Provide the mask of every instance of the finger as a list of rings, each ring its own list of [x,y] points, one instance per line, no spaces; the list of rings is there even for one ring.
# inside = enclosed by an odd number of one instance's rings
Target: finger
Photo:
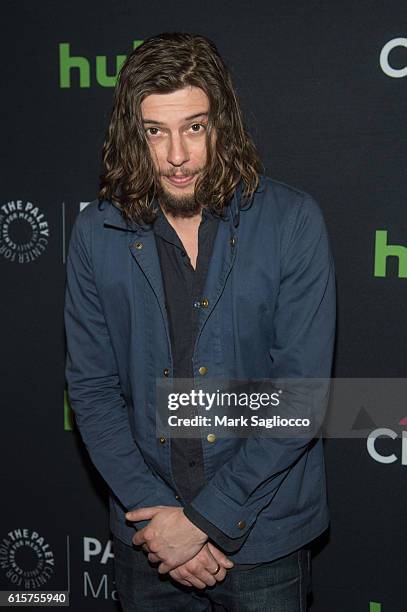
[[[234,566],[234,562],[226,556],[226,555],[210,542],[207,542],[207,546],[210,552],[219,564],[227,569],[229,569]]]
[[[127,520],[135,522],[136,521],[149,520],[163,507],[156,506],[150,507],[141,508],[130,511],[125,514]]]
[[[204,568],[202,568],[202,569],[193,573],[190,573],[196,578],[204,583],[208,586],[214,586],[217,582],[217,574],[216,576],[212,575],[209,571]]]
[[[145,539],[142,534],[141,531],[140,532],[136,532],[136,534],[132,537],[132,541],[134,545],[135,546],[142,547],[145,545],[147,546]]]
[[[167,573],[171,570],[182,565],[183,565],[193,558],[194,557],[187,557],[185,560],[185,557],[182,559],[180,564],[179,560],[175,562],[168,562],[170,561],[165,562],[163,561],[158,568],[159,573],[161,574]]]
[[[184,579],[188,581],[188,582],[195,587],[199,589],[204,589],[207,585],[205,582],[201,580],[196,576],[190,573],[188,573]]]
[[[191,560],[183,565],[182,570],[186,570],[208,586],[214,586],[219,581],[223,580],[226,574],[226,570],[219,565],[208,551],[202,550]]]
[[[160,557],[159,557],[154,553],[150,552],[148,555],[148,560],[153,563],[159,562],[161,561]]]
[[[213,578],[215,578],[216,582],[221,582],[225,578],[227,571],[225,568],[221,567],[219,571],[215,574],[213,574]]]
[[[191,561],[191,565],[187,565],[188,569],[193,573],[197,575],[203,572],[206,578],[207,576],[206,572],[213,576],[215,581],[219,581],[223,579],[226,574],[223,570],[224,570],[223,566],[216,559],[212,554],[206,545]]]
[[[137,546],[141,546],[141,545],[145,544],[146,540],[144,533],[144,530],[142,529],[135,534],[132,539],[133,543]]]
[[[167,573],[171,570],[174,569],[174,566],[163,562],[158,566],[158,572],[161,574]]]
[[[226,570],[221,566],[217,563],[215,567],[209,567],[200,560],[196,559],[191,564],[187,563],[186,567],[191,574],[195,576],[199,579],[204,582],[209,586],[214,586],[218,582],[222,581],[226,575]]]
[[[178,570],[171,570],[169,573],[172,579],[186,586],[192,587],[192,584],[182,577],[181,576],[177,571]]]

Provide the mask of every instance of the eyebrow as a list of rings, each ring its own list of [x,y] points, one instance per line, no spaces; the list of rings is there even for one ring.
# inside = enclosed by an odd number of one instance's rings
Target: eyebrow
[[[208,117],[208,112],[201,112],[184,118],[184,121],[188,121],[200,117],[204,116]],[[150,123],[158,125],[165,125],[165,123],[151,119],[143,119],[143,123]]]

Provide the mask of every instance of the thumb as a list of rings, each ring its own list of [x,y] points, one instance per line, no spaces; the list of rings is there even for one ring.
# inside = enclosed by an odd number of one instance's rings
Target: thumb
[[[225,568],[229,568],[229,569],[234,566],[234,562],[230,559],[220,550],[215,546],[212,543],[208,542],[207,545],[209,549],[210,552],[217,562],[217,563]]]
[[[134,521],[150,520],[161,508],[156,506],[154,507],[146,507],[133,510],[126,513],[125,516],[127,520]]]

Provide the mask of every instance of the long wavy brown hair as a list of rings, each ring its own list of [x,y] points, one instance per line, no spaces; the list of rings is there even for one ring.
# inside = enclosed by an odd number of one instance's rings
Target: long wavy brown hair
[[[136,223],[151,223],[156,215],[153,203],[159,179],[152,160],[142,120],[141,103],[148,95],[158,93],[170,93],[187,86],[200,87],[209,98],[209,112],[206,136],[207,162],[204,170],[196,181],[194,194],[197,202],[221,216],[238,183],[243,180],[243,202],[250,200],[258,185],[261,162],[255,147],[245,128],[240,107],[230,74],[214,43],[204,36],[185,33],[163,33],[146,40],[131,53],[121,68],[115,92],[113,109],[102,152],[103,172],[100,177],[99,199],[117,202],[125,218]]]

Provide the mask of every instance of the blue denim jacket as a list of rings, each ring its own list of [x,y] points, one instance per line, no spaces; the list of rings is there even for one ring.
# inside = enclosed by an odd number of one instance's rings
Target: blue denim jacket
[[[123,518],[127,509],[158,505],[179,506],[171,470],[170,445],[157,436],[155,425],[156,379],[172,372],[172,356],[159,261],[152,227],[126,223],[115,203],[95,201],[80,213],[75,222],[69,246],[65,308],[67,343],[66,375],[69,395],[78,426],[91,458],[110,488],[110,525],[114,534],[129,544],[135,528]],[[240,184],[218,229],[204,291],[209,307],[200,309],[200,318],[193,358],[194,377],[200,378],[199,368],[213,378],[326,378],[330,377],[335,328],[335,278],[333,261],[323,217],[317,203],[305,193],[262,175],[251,204],[239,211]],[[230,538],[246,538],[236,553],[228,555],[237,563],[268,562],[305,544],[325,530],[329,522],[322,439],[222,438],[212,443],[203,438],[206,484],[190,505]]]

